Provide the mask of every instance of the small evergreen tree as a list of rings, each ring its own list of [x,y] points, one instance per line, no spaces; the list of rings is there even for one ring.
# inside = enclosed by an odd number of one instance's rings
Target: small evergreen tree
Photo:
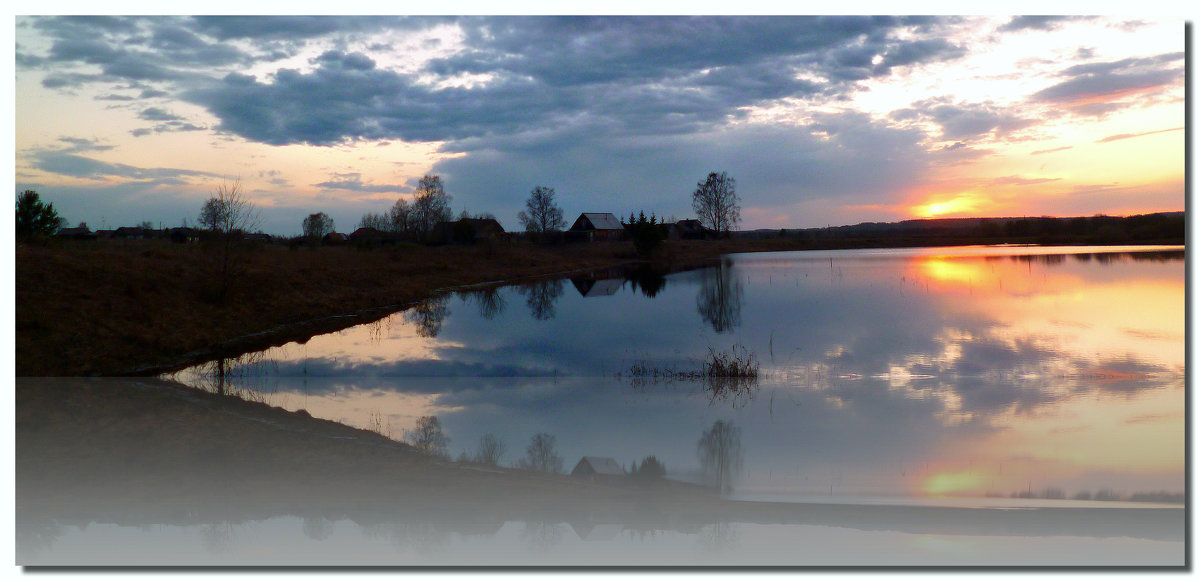
[[[32,190],[26,190],[18,195],[16,209],[16,233],[18,237],[49,236],[55,234],[62,225],[62,220],[53,207],[53,203],[46,204],[41,202],[39,194]]]

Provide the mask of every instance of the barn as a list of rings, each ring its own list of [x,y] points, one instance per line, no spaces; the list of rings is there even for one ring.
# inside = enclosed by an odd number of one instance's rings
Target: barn
[[[584,233],[588,241],[609,240],[621,240],[625,234],[625,227],[616,216],[611,213],[582,213],[572,225],[568,232]]]

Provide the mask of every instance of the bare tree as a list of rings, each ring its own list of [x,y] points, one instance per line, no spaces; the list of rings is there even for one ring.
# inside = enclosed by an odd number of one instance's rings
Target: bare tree
[[[423,454],[439,458],[448,458],[447,448],[449,440],[443,432],[440,422],[436,416],[422,416],[418,420],[415,430],[406,433],[406,439]]]
[[[326,235],[333,232],[335,229],[334,221],[329,215],[323,212],[311,214],[302,223],[304,236],[314,241],[318,241]]]
[[[380,213],[367,212],[363,214],[356,228],[370,228],[381,231],[385,231],[389,229],[391,223],[387,215]]]
[[[244,248],[244,233],[259,227],[261,223],[257,207],[246,198],[238,180],[231,183],[222,181],[214,193],[204,204],[198,219],[199,224],[208,232],[206,246],[213,258],[215,272],[211,280],[215,284],[214,297],[218,303],[225,303],[236,279],[241,275],[244,266],[240,251]]]
[[[546,433],[538,433],[532,437],[530,445],[526,449],[526,457],[518,461],[517,467],[524,469],[553,473],[562,473],[563,460],[554,450],[556,437]]]
[[[257,207],[248,200],[241,188],[239,179],[230,184],[223,181],[203,206],[198,220],[201,227],[213,233],[228,237],[239,235],[259,227],[261,222]]]
[[[728,234],[737,224],[740,218],[740,210],[739,199],[735,190],[735,180],[723,171],[719,173],[713,172],[708,175],[705,181],[697,183],[697,188],[693,194],[692,206],[702,224],[720,233]]]
[[[452,214],[449,204],[450,196],[445,192],[441,177],[434,175],[426,175],[421,178],[416,189],[416,196],[412,203],[412,217],[414,229],[421,237],[430,233],[438,222],[451,220]]]
[[[405,234],[411,234],[414,227],[414,216],[413,207],[406,199],[400,198],[389,211],[387,215],[390,228],[393,232]]]
[[[476,463],[491,466],[498,466],[500,459],[503,455],[505,450],[505,446],[503,442],[490,432],[480,437],[479,446],[472,460]]]
[[[559,231],[566,226],[562,210],[554,203],[555,189],[537,185],[531,192],[526,204],[527,211],[518,212],[518,219],[527,232],[550,232]]]
[[[723,493],[731,492],[734,475],[740,470],[742,462],[741,449],[740,428],[735,427],[731,421],[717,420],[710,429],[703,432],[697,444],[697,452],[702,468],[709,481]]]

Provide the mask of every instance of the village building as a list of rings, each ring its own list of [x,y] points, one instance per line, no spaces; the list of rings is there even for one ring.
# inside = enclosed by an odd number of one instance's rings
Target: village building
[[[172,242],[184,244],[198,242],[200,238],[200,232],[194,228],[186,227],[177,227],[169,229],[169,237]]]
[[[568,232],[583,234],[588,241],[596,241],[621,240],[625,235],[625,227],[616,216],[611,213],[582,213],[572,225]]]
[[[593,480],[599,479],[622,478],[626,475],[621,467],[614,459],[605,457],[597,457],[583,456],[571,472],[571,476]]]
[[[685,220],[680,220],[670,226],[669,237],[681,239],[704,239],[712,237],[712,231],[704,227],[700,221],[695,219],[687,219]]]
[[[73,228],[61,228],[54,236],[58,238],[81,240],[92,240],[97,238],[97,235],[91,231],[86,225],[81,224],[80,226]]]
[[[444,221],[436,224],[431,239],[436,242],[446,244],[452,243],[463,244],[470,244],[503,239],[506,233],[504,229],[498,221],[493,218],[462,218],[455,221]]]
[[[322,237],[321,243],[325,245],[329,245],[333,246],[346,244],[350,241],[346,234],[335,232],[331,232]]]

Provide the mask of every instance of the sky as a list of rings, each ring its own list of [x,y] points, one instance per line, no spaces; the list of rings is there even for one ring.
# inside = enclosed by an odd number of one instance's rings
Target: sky
[[[223,183],[237,183],[260,210],[264,232],[299,235],[304,216],[321,211],[333,216],[338,231],[351,232],[364,212],[381,212],[411,195],[423,174],[441,176],[455,213],[492,214],[510,231],[521,228],[516,217],[535,186],[553,187],[569,224],[580,212],[649,213],[679,219],[694,217],[690,195],[710,171],[733,176],[741,203],[741,229],[814,227],[928,217],[1125,215],[1184,209],[1184,18],[1155,17],[869,16],[553,17],[541,16],[350,16],[202,16],[120,17],[16,16],[15,21],[15,191],[35,189],[69,221],[100,229],[150,222],[164,226],[193,225],[204,201]]]

